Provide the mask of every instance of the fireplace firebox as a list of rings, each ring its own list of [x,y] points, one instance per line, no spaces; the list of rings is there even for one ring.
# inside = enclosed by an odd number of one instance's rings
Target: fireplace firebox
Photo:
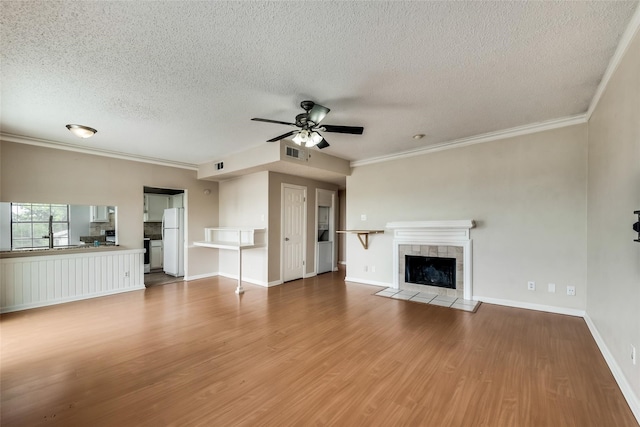
[[[456,259],[454,258],[405,255],[405,282],[410,283],[434,286],[445,288],[456,289]]]

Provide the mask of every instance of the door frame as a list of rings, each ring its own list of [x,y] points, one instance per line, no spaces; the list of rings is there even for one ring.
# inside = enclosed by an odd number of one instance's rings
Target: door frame
[[[337,260],[336,255],[337,255],[335,226],[336,206],[337,191],[318,188],[316,189],[315,212],[315,258],[314,273],[318,274],[319,257],[318,232],[319,219],[318,214],[318,210],[321,205],[319,204],[320,194],[324,193],[331,196],[331,201],[329,223],[329,233],[332,244],[331,261],[331,271],[337,271]]]
[[[284,276],[285,257],[284,244],[285,214],[285,188],[288,188],[303,191],[304,202],[303,211],[303,238],[302,247],[303,265],[302,278],[306,278],[307,256],[307,207],[308,203],[307,199],[308,195],[306,186],[294,185],[295,184],[281,183],[281,206],[280,237],[279,235],[280,243],[280,282],[285,283]]]

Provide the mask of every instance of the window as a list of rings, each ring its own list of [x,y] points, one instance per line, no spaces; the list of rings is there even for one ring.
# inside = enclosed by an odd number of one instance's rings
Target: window
[[[53,247],[69,245],[69,206],[60,204],[13,203],[12,202],[11,210],[12,249],[45,247],[49,247],[49,222],[52,217]]]

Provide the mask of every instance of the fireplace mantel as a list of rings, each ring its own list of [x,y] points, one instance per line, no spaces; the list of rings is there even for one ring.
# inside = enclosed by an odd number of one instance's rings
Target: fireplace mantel
[[[399,288],[398,274],[403,273],[398,271],[399,265],[398,253],[400,245],[443,245],[463,247],[464,253],[464,299],[472,299],[472,242],[470,236],[470,230],[476,226],[474,220],[444,220],[440,221],[400,221],[387,223],[386,228],[393,230],[394,234],[393,244],[394,248],[394,287]]]

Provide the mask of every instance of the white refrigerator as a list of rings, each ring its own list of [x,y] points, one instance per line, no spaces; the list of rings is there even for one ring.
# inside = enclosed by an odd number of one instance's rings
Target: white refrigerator
[[[178,277],[184,276],[184,208],[171,208],[164,210],[162,225],[163,251],[163,267],[166,274]]]

